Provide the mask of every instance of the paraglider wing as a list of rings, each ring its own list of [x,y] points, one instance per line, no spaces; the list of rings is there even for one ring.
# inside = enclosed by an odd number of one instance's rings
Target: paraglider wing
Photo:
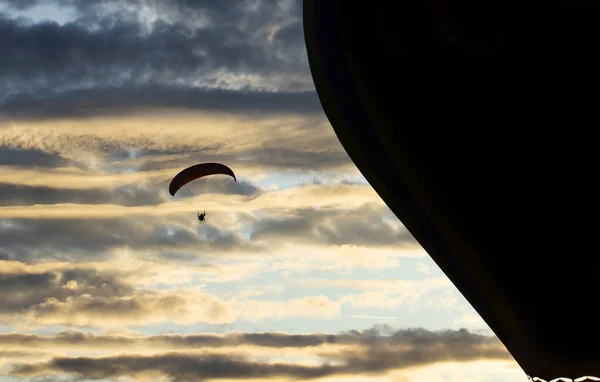
[[[200,178],[210,175],[216,175],[220,174],[224,175],[228,175],[232,177],[237,181],[235,174],[230,168],[225,165],[218,163],[202,163],[187,168],[178,173],[172,180],[169,187],[169,193],[173,196],[181,188],[188,183]]]

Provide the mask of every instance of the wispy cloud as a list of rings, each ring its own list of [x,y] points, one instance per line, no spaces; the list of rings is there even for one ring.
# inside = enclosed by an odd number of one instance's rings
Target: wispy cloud
[[[173,380],[196,378],[237,378],[241,379],[266,378],[278,376],[302,379],[341,375],[379,373],[448,361],[505,360],[511,357],[496,338],[473,334],[465,330],[433,332],[422,329],[400,330],[396,331],[385,325],[365,331],[334,334],[322,334],[288,335],[281,333],[230,334],[225,336],[211,335],[166,335],[147,337],[108,336],[69,332],[51,336],[27,335],[22,334],[0,335],[9,348],[22,349],[36,348],[54,353],[63,351],[105,351],[118,348],[126,352],[117,357],[55,357],[47,363],[33,363],[16,365],[11,374],[26,376],[66,373],[82,378],[115,378],[124,376],[146,378],[150,375],[166,376]],[[296,363],[271,362],[264,352],[261,361],[249,355],[254,347],[274,349],[273,354],[283,348],[287,349],[286,356],[306,354],[302,349],[313,348],[320,360],[316,365],[304,365]],[[192,352],[202,349],[229,349],[231,353],[221,352],[217,354]],[[168,353],[156,354],[134,354],[138,351],[162,348]]]
[[[172,171],[195,162],[218,161],[228,163],[235,171],[239,168],[267,171],[277,169],[322,170],[351,169],[351,163],[326,121],[320,116],[312,118],[287,115],[256,118],[215,113],[188,113],[156,112],[129,116],[97,118],[90,120],[62,119],[40,122],[22,122],[12,121],[0,124],[0,146],[7,150],[27,150],[21,156],[35,157],[41,153],[53,157],[66,166],[57,166],[61,171],[70,170],[66,174],[83,174],[87,171],[95,175],[114,175],[141,171],[143,177],[144,171],[168,169]]]
[[[261,300],[239,293],[232,298],[225,298],[206,291],[201,287],[175,287],[164,290],[154,290],[138,286],[146,278],[146,282],[153,281],[151,272],[135,272],[137,268],[122,269],[109,267],[105,264],[73,265],[66,263],[44,263],[37,265],[29,265],[12,261],[0,261],[0,296],[4,302],[0,310],[0,315],[4,322],[22,326],[59,325],[70,325],[100,327],[158,323],[168,321],[189,324],[197,322],[216,323],[230,323],[242,318],[250,322],[258,322],[265,319],[279,319],[289,317],[317,317],[324,318],[339,317],[342,300],[335,301],[322,294],[308,295],[283,301]],[[196,266],[196,274],[201,274],[204,266]],[[134,281],[136,273],[142,280]]]
[[[350,208],[370,204],[382,205],[381,200],[370,187],[363,185],[341,185],[311,185],[292,190],[287,190],[266,191],[258,195],[248,196],[239,195],[205,194],[181,200],[165,202],[157,205],[145,206],[125,206],[113,204],[101,205],[83,205],[72,203],[45,205],[36,205],[24,207],[18,206],[12,206],[0,207],[0,218],[70,219],[77,218],[100,219],[115,218],[125,216],[134,217],[138,216],[155,217],[176,214],[188,213],[195,210],[195,206],[202,205],[206,209],[222,212],[250,212],[262,210],[278,210],[282,211],[312,207],[345,207]]]

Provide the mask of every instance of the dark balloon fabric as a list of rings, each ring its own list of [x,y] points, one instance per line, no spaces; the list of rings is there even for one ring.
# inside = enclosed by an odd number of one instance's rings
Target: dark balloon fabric
[[[597,310],[600,281],[599,227],[595,219],[600,209],[598,182],[598,139],[594,128],[599,122],[600,58],[598,54],[600,3],[586,0],[539,2],[432,0],[385,1],[304,0],[304,31],[310,69],[322,107],[343,147],[369,183],[490,327],[527,374],[539,381],[588,381],[584,376],[600,376],[600,333]]]

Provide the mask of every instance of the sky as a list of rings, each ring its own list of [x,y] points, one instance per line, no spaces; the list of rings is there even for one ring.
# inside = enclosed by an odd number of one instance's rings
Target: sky
[[[0,381],[204,381],[453,382],[490,382],[527,379],[514,360],[468,303],[370,187],[344,151],[323,112],[313,86],[305,50],[300,0],[213,0],[5,0],[0,3],[0,298]],[[235,171],[238,181],[217,175],[188,184],[173,198],[168,193],[169,180],[183,167],[207,161],[223,162]],[[198,224],[196,211],[207,210],[208,223]]]

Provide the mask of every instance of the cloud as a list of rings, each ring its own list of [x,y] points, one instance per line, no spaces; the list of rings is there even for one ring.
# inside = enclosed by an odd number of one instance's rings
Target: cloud
[[[247,195],[258,192],[260,188],[248,182],[258,180],[271,170],[283,170],[282,175],[294,172],[309,173],[316,170],[322,170],[323,175],[342,177],[355,175],[356,171],[352,164],[334,154],[324,153],[316,154],[297,152],[281,149],[276,151],[265,149],[267,153],[272,152],[270,164],[266,165],[268,159],[267,154],[255,152],[242,152],[237,159],[227,160],[235,154],[210,157],[205,155],[200,157],[187,154],[177,158],[161,160],[159,156],[142,160],[125,160],[118,163],[103,164],[99,158],[94,165],[101,168],[82,169],[85,164],[67,168],[20,168],[16,166],[4,166],[0,162],[0,176],[4,187],[16,187],[20,190],[37,187],[37,192],[56,192],[63,190],[67,193],[85,190],[113,192],[125,190],[129,193],[142,187],[155,194],[162,193],[166,196],[168,185],[174,175],[189,165],[204,162],[220,162],[228,164],[237,174],[238,180],[237,184],[229,178],[224,181],[216,181],[223,176],[208,177],[198,182],[191,183],[177,193],[178,197],[210,192],[227,193]],[[359,182],[347,183],[343,180],[331,183],[341,183],[347,185],[365,185]],[[321,160],[320,164],[311,169],[312,163]]]
[[[84,205],[89,204],[109,204],[127,206],[157,205],[168,201],[171,197],[167,193],[169,180],[161,181],[148,181],[135,184],[115,185],[115,187],[78,189],[57,187],[29,186],[13,184],[0,184],[0,205],[11,206],[45,205],[68,203],[72,203]],[[195,182],[188,185],[178,193],[178,197],[188,197],[196,195],[208,194],[241,195],[248,196],[260,193],[261,189],[245,181],[234,182],[222,179],[207,179],[200,182]]]
[[[7,14],[0,15],[0,32],[5,38],[0,43],[3,59],[0,65],[0,114],[9,119],[97,115],[153,108],[184,108],[244,112],[321,113],[321,108],[314,90],[307,63],[300,20],[301,8],[298,1],[228,3],[226,7],[212,2],[162,1],[88,2],[64,0],[58,3],[78,9],[80,17],[74,22],[61,25],[55,22],[32,23],[23,19],[10,19]],[[138,16],[142,8],[154,15],[150,21],[143,20]],[[33,1],[17,7],[25,9],[39,3]]]
[[[255,224],[251,237],[252,240],[260,240],[276,242],[297,241],[309,241],[316,244],[335,245],[363,245],[372,246],[413,245],[415,241],[411,234],[407,230],[388,223],[381,218],[388,211],[387,207],[375,204],[368,204],[358,208],[345,210],[341,209],[336,210],[328,209],[304,209],[296,211],[293,217],[281,218],[263,219]]]
[[[289,189],[270,191],[264,191],[258,195],[251,196],[212,194],[197,195],[183,200],[173,200],[157,205],[128,207],[114,204],[106,205],[82,205],[71,203],[48,205],[36,205],[24,207],[16,206],[6,206],[0,207],[0,218],[7,219],[101,219],[120,218],[124,216],[135,217],[155,217],[182,214],[188,214],[196,209],[197,205],[202,205],[204,209],[216,212],[249,213],[260,211],[266,213],[283,213],[305,208],[327,208],[334,209],[339,208],[350,210],[370,204],[382,205],[382,201],[369,185],[348,185],[338,184],[336,185],[311,185]]]
[[[159,204],[127,207],[122,205],[156,201],[160,197],[145,188],[121,191],[121,205],[65,204],[44,204],[44,199],[34,200],[39,204],[0,207],[0,247],[2,258],[28,262],[55,259],[84,261],[108,259],[117,251],[127,249],[134,250],[142,257],[188,263],[218,256],[230,259],[242,254],[259,256],[262,262],[270,261],[269,267],[284,270],[318,269],[325,270],[359,267],[375,268],[396,267],[398,257],[419,257],[425,255],[412,237],[396,219],[388,220],[389,210],[384,206],[370,187],[363,185],[310,185],[302,187],[277,191],[263,191],[254,195],[202,193],[188,199],[164,201]],[[71,203],[84,196],[110,199],[114,203],[118,201],[119,194],[115,192],[85,191],[77,195]],[[210,222],[200,226],[194,217],[197,208],[208,211]],[[380,248],[375,254],[367,248]],[[17,196],[3,195],[6,200]],[[216,181],[215,187],[225,187]],[[56,197],[65,197],[57,192]]]
[[[24,121],[10,121],[0,125],[0,149],[10,150],[11,159],[0,155],[0,169],[3,181],[9,183],[57,188],[79,188],[110,187],[155,179],[166,180],[183,168],[198,162],[226,162],[241,178],[263,175],[270,170],[290,170],[344,172],[356,173],[356,169],[339,143],[332,129],[322,115],[312,118],[295,116],[263,117],[258,118],[233,116],[216,113],[155,111],[150,113],[116,117],[97,117],[85,120],[69,119],[47,120],[42,122]],[[14,168],[14,156],[35,158],[38,152],[70,162],[45,168],[25,167]]]
[[[381,379],[375,379],[371,382],[395,381],[412,382],[426,381],[431,382],[464,381],[475,381],[480,382],[492,380],[512,381],[523,380],[527,380],[526,375],[516,362],[512,360],[479,360],[467,363],[461,362],[447,362],[428,365],[425,367],[414,367],[388,373]]]
[[[345,296],[341,299],[342,303],[347,304],[355,308],[370,309],[374,308],[389,309],[401,306],[406,306],[413,308],[419,306],[423,306],[437,310],[460,310],[463,308],[459,304],[460,300],[457,292],[453,290],[440,290],[436,288],[422,287],[418,287],[411,288],[406,288],[395,291],[387,290],[372,290]],[[433,292],[435,294],[430,294],[424,297],[424,293]]]
[[[37,22],[0,14],[1,51],[0,74],[0,296],[0,321],[18,332],[60,324],[127,331],[129,325],[204,324],[215,325],[292,318],[336,318],[345,304],[360,308],[414,304],[428,291],[438,294],[424,302],[444,307],[454,300],[446,285],[432,280],[405,283],[392,280],[315,280],[315,273],[334,278],[358,268],[388,270],[399,267],[401,258],[427,256],[371,189],[350,179],[358,174],[322,112],[307,65],[299,1],[129,0],[7,0],[5,4],[26,11],[35,5],[58,5],[76,17],[69,23]],[[335,334],[233,333],[223,336],[205,334],[187,335],[92,334],[69,332],[46,335],[14,333],[0,334],[2,366],[11,365],[13,375],[52,379],[55,373],[82,379],[132,377],[144,380],[307,378],[375,375],[453,360],[465,362],[511,358],[497,340],[463,331],[431,332],[422,329],[399,331],[385,328]],[[168,181],[181,168],[204,160],[228,163],[238,174],[239,183],[216,178],[188,185],[175,199],[166,194]],[[314,181],[297,186],[277,179],[302,172],[308,179],[316,172],[336,179],[333,183]],[[210,224],[198,226],[194,215],[198,207],[209,211]],[[267,190],[267,183],[285,183],[282,190]],[[323,292],[337,288],[335,299]],[[276,280],[287,275],[290,284]],[[307,293],[297,295],[299,285]]]
[[[408,329],[394,329],[387,325],[376,325],[370,329],[362,331],[351,331],[334,334],[320,333],[298,334],[289,334],[276,332],[254,333],[230,333],[225,335],[209,334],[196,334],[190,335],[168,334],[149,336],[106,335],[72,331],[68,331],[45,335],[18,333],[0,334],[0,338],[7,349],[18,350],[27,350],[32,349],[47,350],[58,349],[62,351],[116,349],[121,349],[133,352],[143,349],[157,351],[178,351],[242,346],[247,345],[279,349],[288,347],[293,348],[318,347],[324,345],[344,346],[349,345],[372,345],[377,344],[395,346],[423,347],[440,345],[447,346],[463,345],[472,347],[485,346],[497,347],[502,345],[496,338],[473,333],[465,329],[455,330],[431,331],[422,328]]]
[[[157,322],[161,322],[173,319],[183,322],[195,322],[202,321],[210,323],[231,322],[232,318],[227,304],[205,293],[184,290],[168,291],[164,292],[140,289],[119,279],[118,272],[101,272],[91,267],[72,267],[39,271],[30,267],[15,273],[15,265],[0,263],[0,295],[3,303],[0,307],[0,317],[6,322],[23,325],[37,325],[41,324],[109,326]]]
[[[315,92],[274,92],[243,90],[239,91],[204,88],[195,88],[172,85],[151,84],[149,85],[132,85],[128,88],[108,87],[95,87],[83,90],[50,91],[43,93],[26,93],[11,97],[0,103],[0,121],[21,120],[33,120],[51,118],[80,118],[84,117],[148,112],[158,109],[166,109],[232,113],[259,116],[266,114],[311,114],[320,115],[323,111]]]
[[[266,319],[279,319],[292,317],[305,318],[317,317],[322,318],[331,318],[338,317],[340,313],[340,306],[339,302],[334,301],[323,295],[317,296],[310,296],[293,299],[283,302],[250,300],[246,302],[241,302],[239,307],[241,314],[248,322],[256,323]]]
[[[18,10],[27,10],[36,6],[52,4],[64,8],[74,9],[81,16],[88,16],[81,21],[90,22],[100,19],[104,16],[122,16],[131,17],[135,10],[143,10],[152,13],[163,13],[169,20],[188,19],[202,16],[202,24],[206,25],[219,24],[235,25],[244,30],[255,30],[264,26],[264,21],[285,21],[297,19],[302,16],[302,5],[301,0],[258,1],[250,2],[243,0],[233,0],[225,4],[209,0],[192,1],[188,0],[21,0],[5,0],[8,6]]]
[[[36,376],[55,372],[71,374],[88,379],[99,379],[116,378],[124,376],[142,378],[166,376],[175,381],[232,378],[269,378],[275,376],[285,376],[303,379],[310,379],[330,375],[335,372],[335,368],[326,365],[319,367],[312,367],[292,364],[276,363],[263,364],[231,356],[194,356],[174,354],[168,354],[158,357],[131,357],[127,356],[100,358],[55,358],[47,364],[27,365],[20,366],[13,371],[11,375],[20,376]]]
[[[348,279],[338,278],[334,279],[300,278],[292,281],[292,284],[309,290],[314,289],[323,291],[332,290],[342,291],[346,293],[338,300],[343,305],[349,305],[355,308],[369,309],[376,308],[395,308],[401,306],[407,306],[413,308],[418,305],[439,310],[442,309],[446,310],[461,309],[458,298],[458,293],[450,281],[445,276],[420,280],[408,280],[378,279],[374,280],[364,279]],[[351,294],[347,292],[356,292]]]
[[[154,259],[177,260],[177,252],[182,254],[181,261],[187,258],[191,261],[225,254],[234,251],[239,253],[260,251],[264,246],[246,240],[236,233],[223,228],[213,227],[207,224],[200,226],[195,220],[195,213],[191,212],[191,217],[178,217],[160,221],[130,218],[94,220],[83,220],[47,219],[26,221],[20,220],[0,220],[0,247],[10,259],[22,261],[57,259],[88,261],[92,259],[109,259],[115,251],[127,248],[139,251],[145,256],[149,252],[155,252]]]
[[[242,293],[227,299],[222,296],[205,291],[202,286],[190,287],[175,287],[159,290],[151,289],[137,284],[152,281],[152,272],[136,272],[136,266],[120,266],[117,261],[109,266],[102,264],[74,265],[67,263],[52,263],[29,265],[17,262],[2,260],[0,264],[0,299],[5,302],[0,307],[0,322],[27,327],[49,325],[69,325],[103,327],[171,322],[186,324],[201,322],[212,324],[232,323],[241,318],[254,323],[267,319],[279,319],[293,317],[306,317],[319,318],[339,316],[340,302],[318,294],[278,301],[252,299]],[[184,273],[182,279],[199,275],[201,266]]]
[[[37,349],[41,351],[106,351],[121,350],[126,352],[147,351],[157,352],[195,350],[203,349],[214,350],[218,348],[248,346],[272,348],[295,348],[316,347],[329,344],[352,344],[359,343],[359,339],[353,342],[351,337],[345,342],[342,336],[327,334],[297,334],[293,335],[282,333],[233,333],[225,335],[205,334],[184,335],[172,334],[149,336],[100,335],[89,333],[72,331],[67,331],[49,335],[25,334],[20,333],[0,334],[0,338],[6,349],[20,350],[29,349]]]
[[[212,324],[232,323],[239,318],[251,323],[257,323],[266,319],[275,320],[294,317],[319,318],[339,318],[341,306],[348,304],[356,308],[387,307],[422,304],[436,308],[444,308],[443,302],[456,294],[447,280],[441,278],[418,281],[386,280],[359,280],[291,279],[288,284],[279,285],[280,290],[270,290],[280,294],[287,288],[293,289],[302,288],[307,294],[298,298],[269,300],[256,298],[269,291],[267,287],[259,289],[265,293],[256,293],[250,288],[240,287],[233,293],[208,292],[199,282],[216,282],[225,273],[241,272],[237,277],[256,275],[273,270],[268,262],[250,262],[225,265],[207,263],[188,266],[174,266],[164,263],[153,266],[146,260],[138,260],[121,257],[107,262],[83,264],[60,262],[32,264],[4,260],[0,262],[0,297],[4,302],[0,309],[0,322],[27,327],[45,325],[73,325],[97,327],[108,327],[154,323],[170,321],[185,324],[204,322]],[[334,300],[325,294],[328,288],[342,289],[347,293]],[[449,307],[457,308],[457,302],[452,300]],[[195,280],[196,287],[185,287]],[[358,289],[359,294],[346,294]],[[159,291],[151,288],[162,285]],[[236,282],[230,276],[229,282]]]
[[[165,377],[169,380],[237,378],[241,379],[264,378],[277,376],[301,379],[312,379],[319,377],[378,373],[452,361],[465,362],[480,360],[510,360],[510,355],[496,338],[473,334],[466,330],[433,332],[422,329],[394,330],[387,326],[378,326],[362,332],[354,331],[332,335],[322,334],[288,335],[281,333],[230,334],[225,336],[209,335],[167,335],[138,338],[119,336],[102,336],[71,332],[50,336],[12,334],[0,336],[9,348],[26,349],[33,347],[48,349],[54,347],[68,351],[95,348],[112,348],[131,349],[126,353],[113,357],[55,357],[50,362],[13,365],[12,375],[25,376],[38,376],[56,373],[65,373],[81,378],[116,378],[125,376],[143,378],[150,376]],[[260,360],[250,357],[251,349],[242,347],[247,345],[271,348],[276,352],[284,348],[293,349],[314,348],[321,361],[311,364],[278,362],[264,358]],[[195,349],[217,349],[223,347],[232,349],[243,349],[241,353],[197,354],[184,352]],[[136,355],[132,352],[153,348],[158,354]],[[158,349],[164,349],[162,355]]]
[[[73,162],[57,155],[48,153],[38,149],[28,150],[26,151],[8,147],[0,147],[0,164],[4,166],[27,167],[40,167],[44,168],[63,167],[74,166]]]
[[[347,275],[356,270],[387,270],[396,269],[401,266],[401,258],[415,258],[429,256],[415,241],[411,246],[408,242],[405,246],[391,246],[387,247],[381,246],[375,250],[369,246],[359,245],[333,245],[313,244],[309,241],[291,241],[286,243],[278,243],[274,249],[267,248],[272,254],[272,261],[268,265],[267,270],[278,271],[285,277],[304,277],[308,274],[313,275],[319,274],[326,275],[334,272],[338,276]],[[317,285],[324,286],[317,281]]]
[[[432,289],[445,289],[454,285],[445,277],[439,277],[420,280],[383,279],[344,279],[340,278],[332,279],[301,279],[294,282],[304,287],[321,288],[331,288],[349,290],[378,290],[397,291],[415,289],[429,290]]]

